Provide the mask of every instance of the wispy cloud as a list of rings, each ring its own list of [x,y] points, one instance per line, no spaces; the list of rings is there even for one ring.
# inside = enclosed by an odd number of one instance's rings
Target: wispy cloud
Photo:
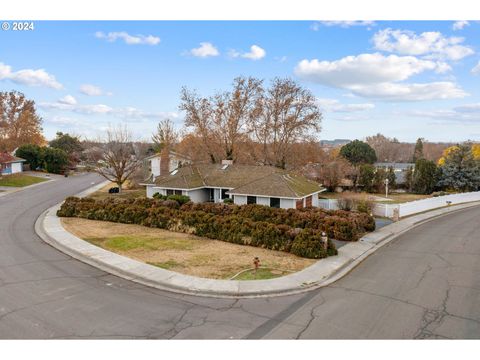
[[[95,85],[89,84],[82,84],[80,87],[80,92],[85,95],[92,96],[99,96],[106,95],[111,96],[112,94],[111,92],[107,92],[103,90],[99,87]]]
[[[377,32],[373,37],[373,41],[375,49],[382,51],[400,54],[401,55],[409,55],[422,56],[429,59],[443,59],[456,61],[470,55],[474,54],[474,50],[468,46],[462,45],[465,39],[461,37],[447,37],[438,32],[431,31],[418,34],[412,31],[406,30],[394,30],[389,28]]]
[[[79,104],[76,99],[69,95],[68,95],[54,102],[42,102],[37,105],[42,109],[48,111],[62,111],[85,115],[105,115],[118,117],[126,121],[134,121],[150,119],[160,119],[168,117],[174,119],[179,117],[178,113],[174,112],[149,112],[130,106],[116,108],[103,104]]]
[[[339,100],[327,98],[318,98],[317,103],[321,110],[325,112],[346,113],[361,112],[371,110],[375,108],[375,105],[371,103],[347,103],[349,104],[341,103]]]
[[[142,34],[135,35],[131,35],[124,31],[120,32],[112,32],[106,33],[99,31],[95,33],[95,38],[103,39],[109,42],[114,42],[118,39],[123,40],[125,44],[132,45],[158,45],[161,41],[159,37],[151,35],[140,35]]]
[[[470,25],[469,21],[461,20],[453,23],[452,28],[454,30],[462,30],[465,26],[469,26]]]
[[[313,31],[319,31],[322,26],[331,27],[338,26],[336,27],[347,28],[358,26],[361,27],[363,26],[370,27],[377,25],[374,21],[365,20],[356,20],[352,21],[318,21],[313,23],[310,27]]]
[[[472,68],[471,73],[475,75],[476,75],[480,74],[480,60],[474,68]]]

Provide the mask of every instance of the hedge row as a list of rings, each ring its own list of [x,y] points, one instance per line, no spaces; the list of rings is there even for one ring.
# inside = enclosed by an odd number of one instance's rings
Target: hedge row
[[[299,256],[311,258],[321,258],[338,253],[330,240],[326,249],[322,244],[321,231],[327,231],[329,237],[341,240],[357,240],[360,234],[371,228],[371,223],[357,213],[328,212],[315,209],[301,210],[292,210],[274,209],[265,211],[266,207],[255,205],[194,204],[188,203],[180,206],[178,201],[141,198],[137,199],[93,200],[95,199],[68,197],[56,215],[64,217],[75,217],[131,224],[136,224],[179,232],[191,233],[200,236],[235,243],[294,253]]]
[[[289,209],[274,208],[263,206],[253,205],[244,205],[240,206],[214,203],[194,203],[190,202],[181,206],[181,209],[187,211],[201,211],[217,215],[236,215],[256,221],[261,221],[279,225],[282,224],[295,228],[320,230],[328,232],[329,236],[338,240],[351,241],[356,241],[363,233],[375,230],[375,222],[373,217],[363,213],[339,210],[331,211],[319,208]]]

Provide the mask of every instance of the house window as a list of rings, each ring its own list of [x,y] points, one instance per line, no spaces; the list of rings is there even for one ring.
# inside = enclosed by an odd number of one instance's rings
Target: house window
[[[176,195],[182,195],[182,190],[175,190],[174,193]]]
[[[280,208],[280,198],[270,198],[270,207],[276,208]]]
[[[254,196],[247,196],[247,204],[256,204],[257,202],[257,198]]]
[[[166,191],[166,195],[169,196],[170,195],[174,195],[174,190],[170,189],[167,189]]]
[[[229,195],[227,195],[227,192],[230,190],[226,189],[221,189],[221,198],[222,200],[225,199],[229,198]]]

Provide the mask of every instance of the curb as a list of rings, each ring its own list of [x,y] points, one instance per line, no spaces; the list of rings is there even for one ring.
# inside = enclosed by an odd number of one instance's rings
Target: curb
[[[435,210],[398,221],[366,235],[356,242],[345,245],[338,250],[338,255],[323,259],[298,272],[275,279],[246,281],[207,279],[186,275],[163,269],[113,253],[91,244],[75,236],[64,229],[56,212],[60,207],[61,203],[54,206],[42,213],[35,223],[35,230],[38,236],[48,244],[78,260],[125,279],[162,290],[188,295],[223,298],[252,298],[281,296],[297,294],[327,286],[345,276],[370,255],[402,234],[418,226],[442,216],[480,205],[480,201],[452,206]],[[76,196],[85,196],[104,186],[105,182],[84,191]]]

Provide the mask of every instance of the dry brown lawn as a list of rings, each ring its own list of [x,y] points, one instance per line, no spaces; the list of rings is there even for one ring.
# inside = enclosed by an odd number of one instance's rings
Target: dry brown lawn
[[[302,258],[288,253],[235,244],[203,238],[192,235],[135,225],[123,224],[75,218],[61,218],[62,223],[66,230],[91,243],[113,252],[153,265],[185,274],[207,278],[228,279],[238,272],[253,267],[253,257],[259,257],[262,265],[283,271],[272,271],[272,277],[277,277],[291,272],[298,271],[314,263],[316,260]]]
[[[146,197],[146,188],[144,187],[133,189],[128,188],[128,184],[125,189],[122,189],[122,192],[117,194],[109,194],[108,191],[111,187],[117,187],[117,185],[113,183],[109,183],[97,191],[89,195],[88,197],[98,200],[102,200],[112,198],[117,198],[128,199],[142,197]]]

